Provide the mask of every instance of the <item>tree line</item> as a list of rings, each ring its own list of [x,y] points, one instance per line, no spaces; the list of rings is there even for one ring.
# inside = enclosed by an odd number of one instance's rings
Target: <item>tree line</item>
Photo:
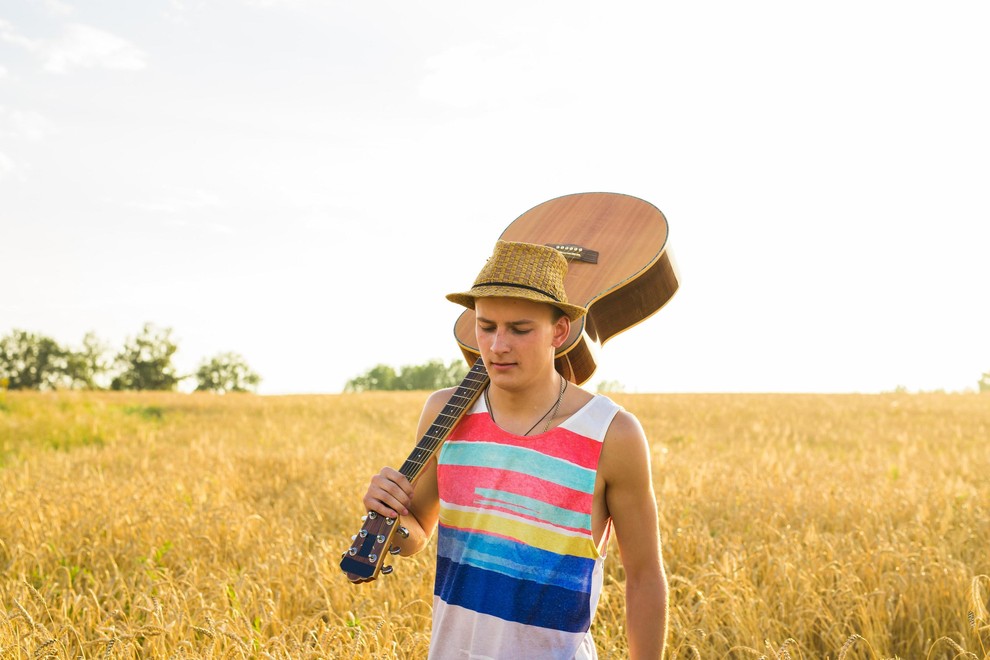
[[[435,390],[458,385],[462,382],[468,371],[468,367],[463,361],[455,360],[447,364],[439,359],[432,359],[421,365],[406,365],[397,369],[385,364],[379,364],[360,375],[348,381],[345,386],[345,392],[358,392],[374,390]]]
[[[49,336],[17,329],[0,338],[0,389],[19,390],[96,389],[174,391],[182,380],[196,379],[195,390],[221,393],[255,391],[261,379],[248,365],[242,356],[233,352],[225,352],[203,360],[194,374],[180,375],[172,361],[178,347],[172,336],[172,328],[161,328],[147,322],[137,335],[128,339],[120,350],[114,353],[108,345],[91,332],[85,335],[79,347],[63,346]]]

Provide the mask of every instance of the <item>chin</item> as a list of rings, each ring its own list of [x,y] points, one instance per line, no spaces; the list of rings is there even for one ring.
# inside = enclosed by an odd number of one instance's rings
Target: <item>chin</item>
[[[501,387],[505,387],[510,390],[513,383],[517,383],[522,376],[518,366],[515,365],[511,367],[502,369],[496,366],[489,367],[488,371],[489,377],[492,383]]]

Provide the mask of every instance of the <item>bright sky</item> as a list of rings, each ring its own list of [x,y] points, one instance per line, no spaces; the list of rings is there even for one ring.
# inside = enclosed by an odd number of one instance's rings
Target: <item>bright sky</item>
[[[602,347],[595,379],[617,380],[630,392],[731,391],[873,391],[971,388],[990,365],[990,213],[990,6],[985,2],[707,2],[657,3],[269,0],[169,0],[117,1],[5,0],[0,9],[0,332],[26,328],[74,346],[91,329],[117,349],[147,321],[173,329],[183,373],[217,352],[238,351],[263,378],[261,393],[332,392],[377,363],[397,365],[460,357],[451,330],[459,311],[443,294],[468,287],[499,234],[515,217],[543,201],[572,192],[605,191],[635,195],[660,207],[670,222],[670,251],[679,267],[682,287],[666,309]]]

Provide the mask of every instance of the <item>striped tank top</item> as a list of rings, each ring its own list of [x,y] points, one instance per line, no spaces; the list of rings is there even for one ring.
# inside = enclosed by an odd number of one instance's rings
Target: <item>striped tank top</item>
[[[494,424],[481,396],[451,433],[438,455],[439,518],[437,560],[430,656],[431,660],[476,660],[530,658],[570,660],[597,658],[590,628],[601,591],[604,555],[596,548],[591,527],[592,501],[603,438],[620,407],[600,394],[558,426],[540,435],[523,437],[506,432]],[[606,548],[610,523],[600,547]]]

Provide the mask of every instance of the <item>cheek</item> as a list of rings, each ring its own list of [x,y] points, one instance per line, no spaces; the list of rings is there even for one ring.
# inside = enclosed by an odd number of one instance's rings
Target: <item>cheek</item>
[[[496,341],[496,333],[478,330],[476,337],[479,348],[486,349],[490,349]],[[498,340],[500,344],[504,344],[504,338],[499,338]]]

